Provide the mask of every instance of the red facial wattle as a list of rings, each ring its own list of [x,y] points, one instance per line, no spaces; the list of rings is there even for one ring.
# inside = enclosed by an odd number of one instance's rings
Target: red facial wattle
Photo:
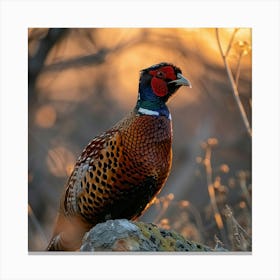
[[[173,67],[169,66],[164,66],[157,70],[153,70],[149,72],[152,76],[151,85],[153,91],[157,96],[162,97],[168,94],[168,90],[167,83],[168,80],[171,81],[176,79],[176,75],[174,71]]]
[[[168,93],[168,89],[167,85],[165,81],[159,78],[155,77],[153,77],[151,81],[151,86],[153,91],[156,95],[160,97],[164,96]]]

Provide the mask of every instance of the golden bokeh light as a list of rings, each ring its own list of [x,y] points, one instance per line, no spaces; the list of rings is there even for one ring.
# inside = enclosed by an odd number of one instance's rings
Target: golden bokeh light
[[[221,172],[226,173],[228,173],[230,169],[228,165],[227,164],[223,164],[219,166],[221,167],[219,168]]]
[[[188,94],[184,94],[185,89],[175,98],[171,100],[172,106],[181,107],[186,103],[197,102],[198,98],[196,92],[201,90],[201,84],[195,80],[206,72],[205,65],[196,62],[199,56],[204,58],[214,65],[222,65],[222,60],[220,56],[215,33],[215,28],[103,28],[84,30],[82,29],[71,31],[69,40],[51,53],[47,60],[46,65],[90,55],[95,55],[101,50],[109,53],[104,58],[104,65],[86,65],[82,67],[70,67],[61,72],[57,71],[47,71],[38,79],[38,87],[43,97],[58,101],[77,102],[83,102],[93,93],[82,89],[95,88],[102,80],[108,88],[107,94],[123,107],[131,107],[135,103],[137,96],[139,71],[153,64],[163,61],[171,62],[181,67],[187,78],[191,80],[194,86]],[[240,28],[236,34],[236,41],[248,43],[248,50],[251,45],[251,28]],[[223,49],[225,50],[235,28],[219,29]],[[244,68],[252,62],[248,54],[242,63]],[[198,57],[184,58],[195,51]],[[85,32],[87,32],[88,42],[83,37]]]
[[[35,123],[40,127],[44,128],[48,128],[52,127],[55,123],[56,119],[56,112],[53,106],[48,105],[44,105],[40,107],[39,107],[36,113],[35,118]]]
[[[58,146],[48,151],[47,160],[46,158],[48,168],[49,170],[54,176],[59,177],[64,177],[69,176],[73,168],[75,162],[75,158],[72,152],[70,151],[66,148],[62,146]]]

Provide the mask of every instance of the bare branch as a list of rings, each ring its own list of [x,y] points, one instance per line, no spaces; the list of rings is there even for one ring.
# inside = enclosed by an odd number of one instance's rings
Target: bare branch
[[[252,137],[252,133],[250,125],[246,115],[245,110],[240,99],[238,90],[233,77],[230,67],[226,59],[224,59],[224,62],[226,69],[230,82],[233,92],[234,97],[241,115],[243,121],[247,131],[247,132],[251,138]]]
[[[59,41],[66,35],[67,31],[67,29],[63,28],[50,28],[45,37],[40,40],[38,48],[36,52],[33,56],[29,56],[28,59],[28,76],[29,96],[31,96],[32,95],[38,75],[39,75],[43,67],[48,54],[55,44]],[[29,100],[31,99],[30,97]]]
[[[229,43],[228,46],[227,50],[225,54],[225,57],[227,57],[232,46],[233,41],[237,32],[239,29],[237,28],[235,28],[232,35]]]
[[[219,31],[217,27],[215,30],[216,32],[216,36],[218,44],[218,45],[220,52],[221,55],[224,60],[225,55],[222,48],[220,39],[219,35]]]
[[[220,40],[219,35],[219,31],[217,27],[216,29],[216,35],[217,41],[222,58],[225,66],[230,83],[233,93],[235,100],[237,104],[244,124],[248,134],[249,134],[250,137],[252,137],[252,133],[250,125],[243,106],[239,96],[239,93],[230,67],[228,63],[227,58],[228,51],[229,51],[232,44],[232,40],[234,39],[234,36],[237,31],[236,28],[231,38],[231,40],[227,50],[226,54],[224,54],[222,49]]]
[[[104,48],[97,51],[99,52],[95,54],[85,55],[80,57],[76,57],[72,59],[65,60],[53,63],[49,65],[47,65],[42,69],[42,73],[44,73],[54,71],[60,71],[65,70],[76,67],[83,67],[93,65],[98,65],[103,63],[109,51],[109,50]]]
[[[235,82],[237,89],[238,87],[239,79],[240,75],[241,61],[243,55],[241,54],[240,54],[238,59],[236,72],[235,77]]]
[[[211,205],[213,210],[215,222],[220,232],[224,242],[226,242],[226,236],[224,228],[223,220],[217,205],[214,186],[213,182],[212,173],[211,156],[212,158],[212,148],[218,143],[217,139],[213,138],[209,138],[205,144],[205,153],[204,164],[206,172],[206,176],[209,196]]]

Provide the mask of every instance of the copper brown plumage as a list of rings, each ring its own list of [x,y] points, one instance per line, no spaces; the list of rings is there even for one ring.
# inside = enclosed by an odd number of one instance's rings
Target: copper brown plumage
[[[52,238],[47,250],[75,250],[79,248],[84,233],[97,223],[116,218],[137,219],[162,188],[170,172],[172,157],[171,143],[172,139],[172,127],[170,114],[166,104],[167,100],[183,85],[190,86],[189,81],[183,77],[180,69],[170,63],[160,63],[141,71],[138,100],[136,106],[132,112],[108,131],[94,138],[82,152],[67,183],[61,199],[60,207]]]

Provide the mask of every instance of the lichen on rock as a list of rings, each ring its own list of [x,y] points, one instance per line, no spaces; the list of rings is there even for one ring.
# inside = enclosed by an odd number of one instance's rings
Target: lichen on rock
[[[211,252],[215,250],[207,246],[186,239],[176,232],[159,228],[155,225],[150,223],[134,222],[124,219],[119,219],[115,220],[109,220],[103,223],[98,224],[85,234],[80,251],[86,252],[101,251],[114,252],[112,251],[143,252],[184,252],[188,251],[199,252]]]

